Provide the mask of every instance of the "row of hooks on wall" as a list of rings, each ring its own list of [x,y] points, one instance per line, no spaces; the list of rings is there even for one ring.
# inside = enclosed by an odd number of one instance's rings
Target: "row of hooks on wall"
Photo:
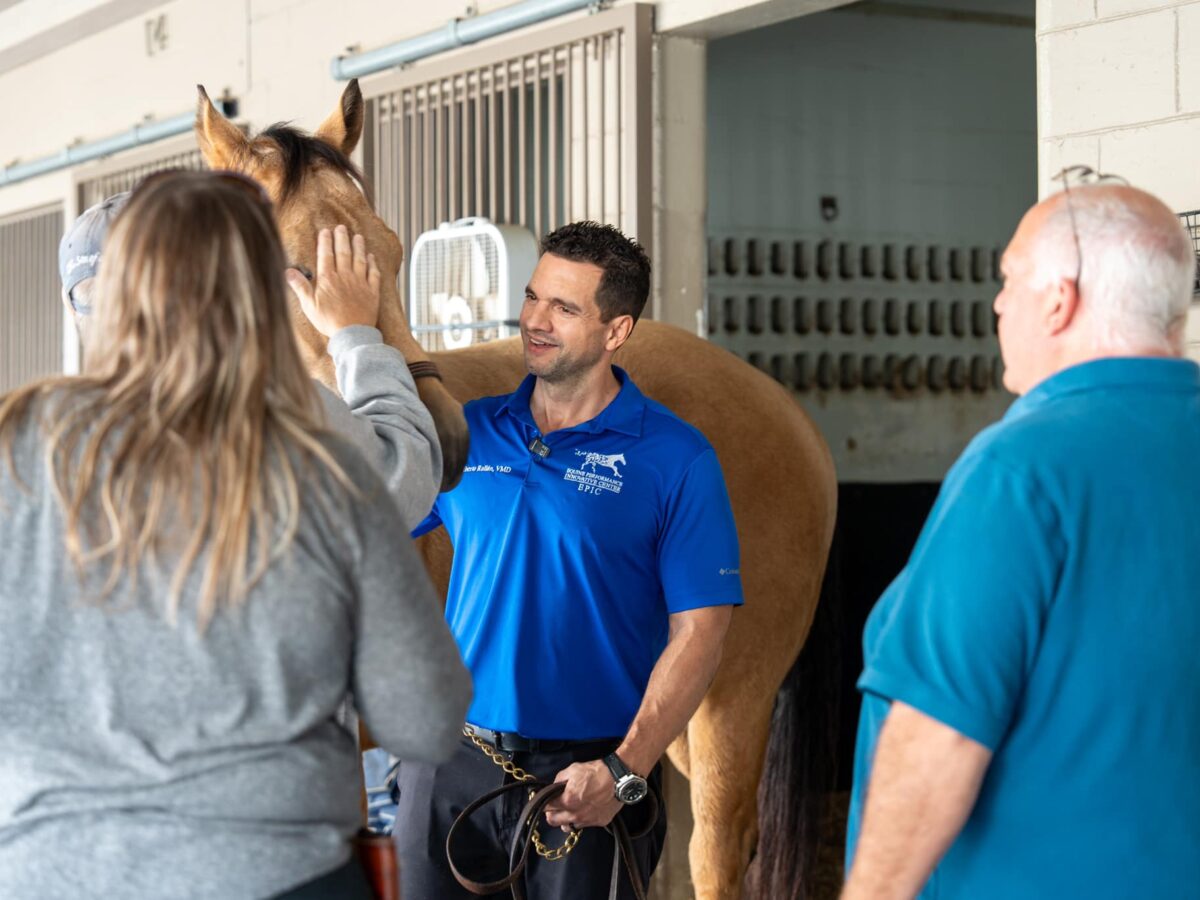
[[[779,239],[730,237],[708,239],[708,276],[713,277],[772,277],[829,280],[882,279],[887,281],[984,283],[1000,281],[999,267],[1001,252],[998,248],[946,246],[938,244],[860,243],[827,239]]]
[[[798,391],[850,391],[859,389],[915,392],[924,389],[934,393],[982,393],[1003,388],[1003,363],[1000,357],[983,355],[963,356],[904,354],[809,353],[805,352],[790,354],[752,351],[745,355],[746,360],[782,384]]]
[[[709,296],[708,329],[710,334],[807,334],[880,335],[921,335],[982,338],[996,333],[997,320],[990,303],[982,300],[913,300],[861,298],[817,298],[780,296],[715,294]]]

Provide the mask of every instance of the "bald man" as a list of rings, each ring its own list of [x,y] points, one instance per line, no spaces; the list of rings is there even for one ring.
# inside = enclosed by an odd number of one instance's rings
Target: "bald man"
[[[863,694],[849,828],[845,898],[1106,898],[1195,896],[1200,887],[1200,367],[1180,357],[1196,263],[1189,240],[1174,214],[1156,198],[1127,186],[1075,185],[1032,208],[1022,220],[1001,261],[1005,284],[995,301],[1007,388],[1020,395],[1002,421],[980,434],[951,469],[908,564],[879,601],[865,628]]]

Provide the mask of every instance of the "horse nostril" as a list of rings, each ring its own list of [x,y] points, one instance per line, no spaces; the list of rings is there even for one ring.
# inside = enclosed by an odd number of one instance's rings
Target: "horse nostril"
[[[290,267],[300,272],[308,281],[312,282],[314,278],[313,272],[305,266],[297,264],[292,264]]]

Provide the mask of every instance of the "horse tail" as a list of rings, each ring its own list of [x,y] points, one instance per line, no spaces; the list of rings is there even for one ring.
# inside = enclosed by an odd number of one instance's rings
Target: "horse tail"
[[[843,691],[840,643],[844,614],[839,603],[837,549],[835,540],[814,619],[802,651],[781,685],[774,707],[771,729],[758,796],[759,836],[755,857],[748,872],[745,895],[752,900],[810,900],[815,897],[836,896],[840,890],[841,846],[822,848],[822,832],[838,782],[839,725]]]

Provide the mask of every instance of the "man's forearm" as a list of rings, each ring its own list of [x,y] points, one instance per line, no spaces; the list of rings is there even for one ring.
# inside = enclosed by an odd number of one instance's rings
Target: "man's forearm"
[[[720,662],[722,647],[733,607],[722,606],[694,610],[672,616],[672,635],[653,670],[640,708],[617,754],[631,770],[645,776],[661,757],[672,740],[683,730],[705,695]]]
[[[972,809],[992,754],[988,749],[942,723],[898,701],[892,705],[877,742],[867,793],[861,830],[842,900],[880,900],[915,897],[963,826]]]

